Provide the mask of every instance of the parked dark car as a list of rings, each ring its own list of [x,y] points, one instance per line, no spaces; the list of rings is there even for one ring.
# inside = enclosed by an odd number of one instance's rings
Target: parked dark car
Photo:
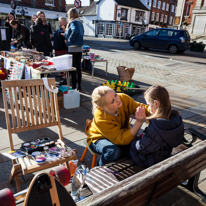
[[[173,54],[178,53],[182,53],[190,48],[190,37],[189,33],[185,30],[181,30],[164,28],[158,28],[146,32],[142,34],[135,36],[130,39],[130,46],[132,46],[136,49],[140,49],[140,47],[144,47],[145,49],[150,48],[164,50],[169,50],[169,52]]]

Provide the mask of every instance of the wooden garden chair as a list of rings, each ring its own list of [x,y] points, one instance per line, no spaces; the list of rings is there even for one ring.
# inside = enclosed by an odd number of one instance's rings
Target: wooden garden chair
[[[4,104],[6,121],[10,145],[11,150],[14,150],[14,147],[12,138],[12,134],[22,132],[44,128],[52,126],[58,126],[59,139],[57,141],[62,147],[64,146],[59,113],[58,103],[57,98],[57,94],[47,90],[42,79],[36,79],[32,80],[20,80],[2,81],[2,89]],[[71,156],[65,158],[61,156],[58,160],[52,161],[47,161],[41,165],[37,164],[35,160],[29,155],[22,158],[12,160],[13,165],[9,179],[10,184],[15,177],[17,190],[19,193],[20,189],[19,175],[22,174],[24,175],[38,171],[56,166],[60,164],[65,163],[68,170],[69,168],[68,161],[72,160],[77,159],[77,155],[74,151]],[[51,77],[48,81],[48,86],[54,89],[56,88],[55,79]]]

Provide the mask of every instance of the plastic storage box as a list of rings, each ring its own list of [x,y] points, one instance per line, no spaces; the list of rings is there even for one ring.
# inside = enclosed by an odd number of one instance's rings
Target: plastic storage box
[[[78,90],[69,90],[67,94],[64,94],[63,105],[65,109],[67,109],[78,108],[80,105],[80,96],[79,92],[76,91]]]

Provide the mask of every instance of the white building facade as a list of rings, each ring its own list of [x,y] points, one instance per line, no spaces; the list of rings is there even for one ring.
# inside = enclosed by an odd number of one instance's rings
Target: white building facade
[[[93,2],[91,6],[86,9],[81,18],[83,21],[85,31],[85,35],[92,36],[100,37],[121,38],[127,38],[132,35],[140,34],[148,29],[149,13],[149,9],[143,5],[140,1],[136,0],[131,0],[127,2],[123,0],[101,0],[97,2]]]

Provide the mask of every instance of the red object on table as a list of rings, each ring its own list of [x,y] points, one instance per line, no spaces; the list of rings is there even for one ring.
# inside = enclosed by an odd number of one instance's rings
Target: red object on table
[[[5,80],[6,72],[4,72],[4,70],[1,66],[0,71],[0,80]]]

